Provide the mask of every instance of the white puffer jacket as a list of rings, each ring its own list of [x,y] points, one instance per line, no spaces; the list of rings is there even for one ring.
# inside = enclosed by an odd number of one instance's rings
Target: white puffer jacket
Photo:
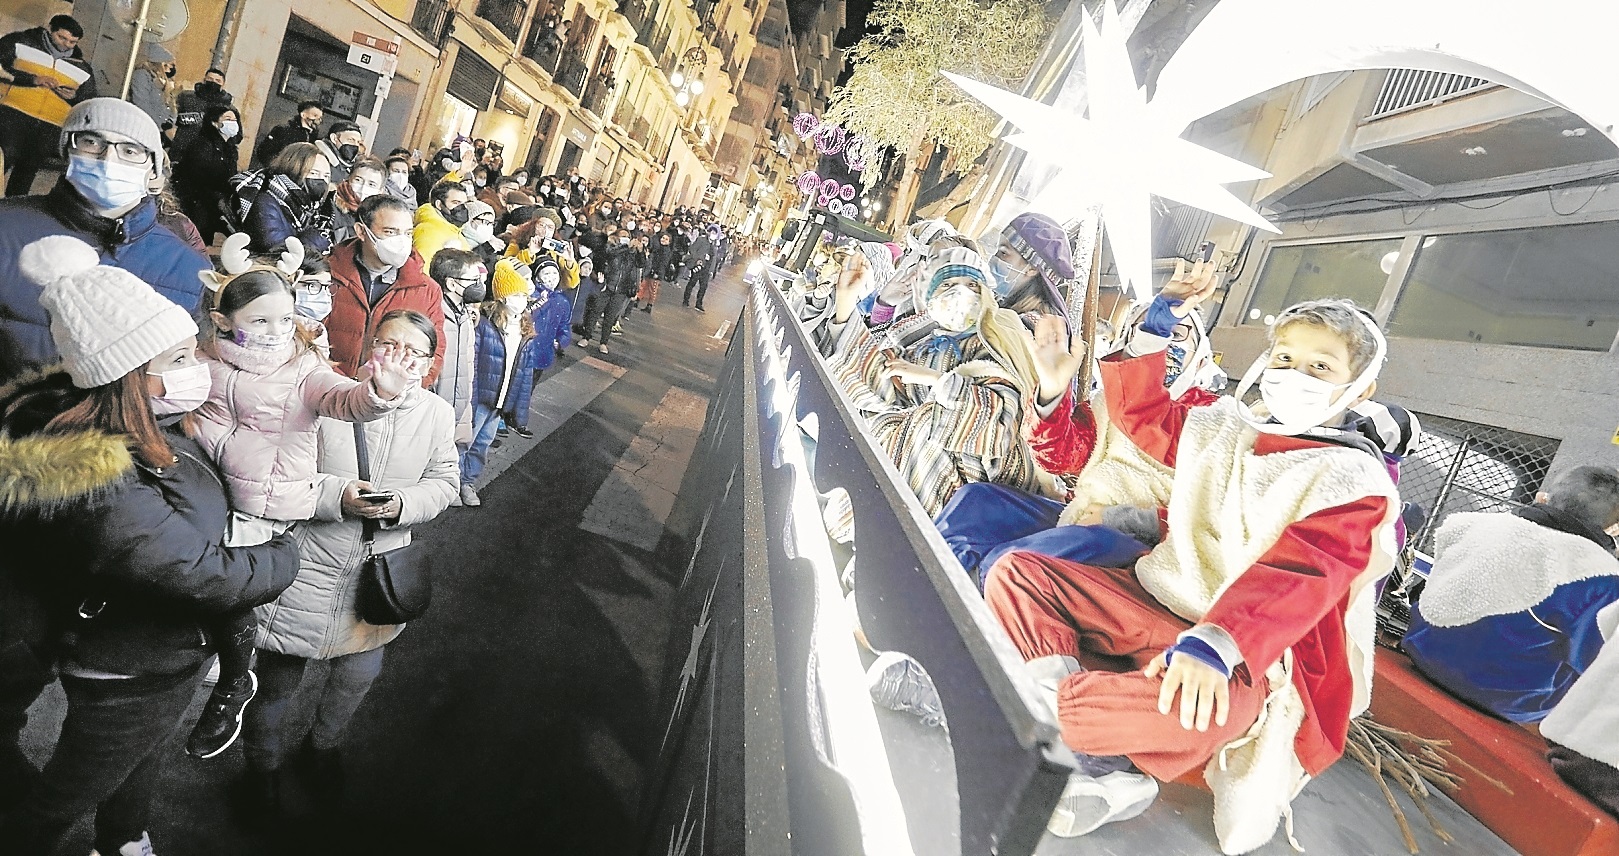
[[[358,464],[352,424],[329,419],[320,420],[318,498],[315,518],[297,527],[302,567],[295,582],[273,603],[258,608],[257,648],[305,658],[325,659],[372,650],[388,643],[401,632],[404,626],[374,626],[357,619],[355,601],[360,568],[365,552],[361,520],[342,515],[341,497],[347,485],[358,478]],[[401,501],[400,519],[375,534],[375,551],[384,553],[410,544],[410,527],[432,520],[446,508],[459,490],[458,453],[453,439],[454,417],[450,405],[437,396],[414,387],[405,394],[398,410],[364,426],[373,487],[399,494]]]

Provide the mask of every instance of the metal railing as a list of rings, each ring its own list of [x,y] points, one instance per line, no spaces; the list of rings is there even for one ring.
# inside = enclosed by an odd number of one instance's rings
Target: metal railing
[[[411,27],[434,44],[441,47],[447,40],[453,19],[453,4],[447,0],[417,0],[411,19]]]
[[[1408,542],[1418,550],[1431,552],[1434,532],[1448,515],[1458,512],[1508,512],[1531,503],[1543,484],[1561,442],[1557,440],[1444,417],[1418,414],[1423,432],[1416,449],[1402,464],[1399,488],[1402,501],[1420,506],[1427,516],[1422,530],[1408,533]]]
[[[1407,69],[1392,69],[1388,73],[1365,121],[1371,121],[1434,105],[1496,86],[1485,79],[1448,73]]]
[[[644,29],[649,29],[652,8],[648,0],[626,0],[621,5],[619,11],[628,21],[632,29],[636,31],[638,41]]]
[[[552,30],[537,23],[531,29],[530,36],[522,54],[537,64],[549,74],[555,77],[564,52],[561,41],[555,37]]]
[[[480,0],[476,12],[477,16],[489,22],[514,44],[520,43],[522,27],[527,11],[527,4],[521,0]]]
[[[581,106],[600,117],[610,91],[601,77],[592,80],[581,97]]]
[[[584,81],[588,71],[588,66],[576,57],[570,57],[554,75],[555,80],[576,96],[580,96],[583,91]]]

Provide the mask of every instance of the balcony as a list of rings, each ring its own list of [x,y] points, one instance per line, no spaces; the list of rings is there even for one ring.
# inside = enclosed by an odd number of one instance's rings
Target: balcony
[[[594,78],[586,88],[581,98],[581,103],[584,108],[598,116],[602,116],[604,107],[612,91],[611,75]]]
[[[557,38],[552,29],[537,24],[531,28],[528,42],[523,51],[523,56],[533,61],[555,78],[564,52],[561,40]]]
[[[571,56],[567,60],[555,74],[553,79],[577,97],[583,94],[585,78],[588,72],[588,66],[576,56]]]
[[[649,0],[624,0],[619,11],[628,21],[632,29],[636,30],[638,42],[647,30],[651,29],[652,6]]]
[[[454,17],[453,3],[448,0],[417,0],[411,20],[411,25],[413,29],[436,45],[442,47],[448,37]]]
[[[519,43],[523,24],[527,11],[527,4],[521,0],[480,0],[476,11],[477,16],[489,22],[515,45]]]

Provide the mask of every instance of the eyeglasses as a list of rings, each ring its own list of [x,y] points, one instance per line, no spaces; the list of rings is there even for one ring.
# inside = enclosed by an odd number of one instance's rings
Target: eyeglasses
[[[330,289],[331,285],[329,281],[317,279],[304,279],[297,283],[298,287],[303,289],[312,294],[316,294]]]
[[[1171,333],[1171,340],[1178,343],[1183,343],[1188,341],[1192,335],[1192,328],[1188,325],[1182,324],[1174,327]]]
[[[98,134],[86,132],[78,132],[70,135],[69,143],[73,151],[100,158],[111,149],[119,160],[132,164],[145,164],[151,161],[151,152],[139,143],[125,141],[113,142]]]
[[[416,349],[399,342],[377,339],[373,339],[373,348],[392,347],[416,359],[424,359],[431,358],[434,354]]]

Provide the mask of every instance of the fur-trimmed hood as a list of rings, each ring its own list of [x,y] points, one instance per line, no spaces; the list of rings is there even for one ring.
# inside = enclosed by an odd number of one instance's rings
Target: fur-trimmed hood
[[[38,429],[65,406],[45,413],[55,405],[66,402],[72,388],[65,372],[56,369],[41,373],[28,375],[0,390],[0,409],[10,411],[4,424],[0,424],[0,516],[11,518],[32,517],[47,518],[61,511],[95,500],[134,476],[136,463],[125,439],[96,430],[47,435]],[[30,393],[31,401],[17,402],[20,393]]]

